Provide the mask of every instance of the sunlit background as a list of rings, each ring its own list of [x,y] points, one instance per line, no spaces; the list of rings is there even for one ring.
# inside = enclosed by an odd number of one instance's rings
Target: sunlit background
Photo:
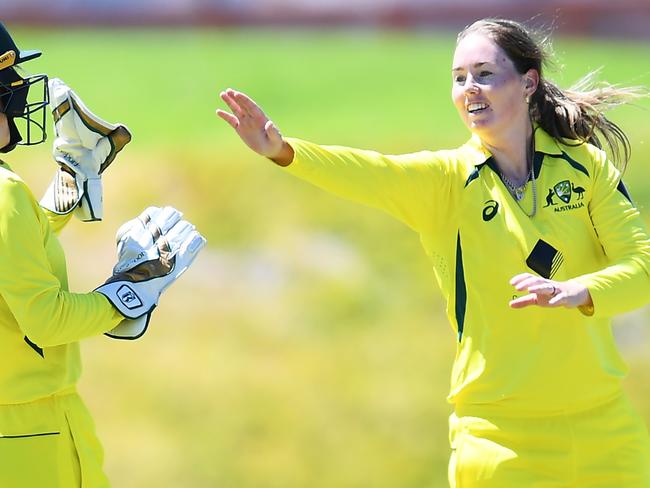
[[[617,83],[650,86],[650,7],[646,1],[557,0],[542,8],[539,1],[311,0],[2,0],[2,18],[22,49],[42,49],[44,55],[24,68],[64,79],[100,117],[127,124],[135,137],[105,174],[105,220],[101,223],[72,222],[63,235],[73,291],[90,291],[108,276],[114,261],[114,230],[149,205],[174,205],[208,238],[208,245],[190,270],[163,297],[145,337],[133,342],[97,337],[82,345],[85,371],[79,388],[93,413],[106,451],[106,470],[115,487],[301,488],[305,487],[444,488],[448,455],[447,418],[452,408],[445,402],[455,343],[433,275],[415,233],[381,213],[340,200],[286,174],[280,168],[246,150],[232,130],[214,114],[220,90],[232,86],[253,96],[287,136],[395,153],[456,147],[469,137],[450,101],[450,62],[458,29],[487,14],[508,16],[554,30],[556,64],[547,75],[566,88],[589,71],[602,67],[601,79]],[[616,319],[616,334],[631,371],[624,385],[650,424],[650,332],[648,308]],[[646,218],[650,220],[650,101],[610,114],[628,133],[634,150],[625,182]],[[16,150],[5,158],[40,196],[55,170],[50,143]]]

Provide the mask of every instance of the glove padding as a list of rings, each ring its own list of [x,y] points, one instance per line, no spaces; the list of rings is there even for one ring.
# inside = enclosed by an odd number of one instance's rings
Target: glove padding
[[[116,240],[118,261],[113,268],[114,275],[127,271],[147,261],[152,261],[160,258],[160,251],[155,241],[165,235],[182,219],[183,214],[172,207],[149,207],[140,215],[122,225],[116,233]]]
[[[121,226],[117,234],[118,263],[114,266],[114,275],[96,290],[105,295],[125,318],[116,328],[106,333],[110,338],[134,339],[143,335],[147,328],[151,315],[163,291],[173,283],[191,264],[206,242],[191,223],[182,219],[182,214],[171,207],[159,208],[150,206],[138,217]]]
[[[101,174],[112,162],[117,154],[131,139],[131,134],[126,126],[119,124],[111,124],[94,115],[83,103],[73,90],[57,77],[48,82],[50,102],[53,108],[54,125],[56,136],[53,146],[53,155],[59,166],[54,179],[40,203],[45,208],[57,214],[66,214],[74,211],[74,215],[83,221],[93,221],[102,220],[103,216],[102,187]]]

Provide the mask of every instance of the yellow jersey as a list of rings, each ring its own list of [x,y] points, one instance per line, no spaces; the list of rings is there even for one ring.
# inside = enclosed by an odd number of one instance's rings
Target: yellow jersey
[[[80,376],[81,369],[78,340],[101,334],[115,327],[123,318],[103,295],[94,292],[81,294],[69,292],[64,253],[55,233],[61,230],[71,217],[44,212],[24,182],[4,163],[0,162],[0,360],[0,404],[11,404],[27,402],[72,389]]]
[[[457,149],[398,155],[384,155],[371,151],[334,146],[323,146],[288,137],[296,156],[286,171],[342,197],[384,210],[417,232],[447,304],[447,315],[456,335],[457,347],[448,400],[469,414],[493,411],[514,415],[547,415],[577,411],[602,404],[621,393],[620,379],[627,373],[611,332],[611,316],[643,305],[650,300],[650,241],[639,213],[629,199],[618,170],[608,161],[605,153],[590,144],[555,140],[540,128],[535,129],[534,173],[536,192],[531,191],[531,181],[521,202],[514,199],[500,178],[493,157],[476,136]],[[515,311],[507,304],[517,293],[508,280],[524,271],[557,280],[577,279],[589,288],[594,306],[590,316],[576,309],[529,307]],[[537,198],[537,213],[531,218],[534,192]]]

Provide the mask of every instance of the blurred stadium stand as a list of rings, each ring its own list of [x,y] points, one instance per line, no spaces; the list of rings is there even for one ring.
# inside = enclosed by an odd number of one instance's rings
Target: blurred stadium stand
[[[56,0],[0,0],[1,20],[9,22],[36,24],[111,24],[134,25],[214,25],[351,26],[355,25],[392,28],[446,28],[456,30],[478,18],[489,16],[503,16],[520,20],[534,19],[538,22],[549,25],[566,34],[650,38],[650,0],[366,0]]]

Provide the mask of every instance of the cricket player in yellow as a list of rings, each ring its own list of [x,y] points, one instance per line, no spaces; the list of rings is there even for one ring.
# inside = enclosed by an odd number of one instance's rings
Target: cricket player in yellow
[[[650,443],[646,426],[630,406],[620,386],[627,369],[616,348],[610,327],[610,317],[650,302],[650,238],[621,180],[621,173],[600,148],[597,132],[615,149],[623,149],[623,164],[628,159],[628,142],[624,133],[601,113],[612,104],[641,94],[637,90],[609,87],[563,91],[542,76],[544,50],[521,24],[503,19],[487,19],[473,24],[460,33],[452,66],[452,99],[473,137],[458,149],[389,156],[370,151],[321,145],[283,136],[255,103],[244,94],[228,88],[220,96],[233,112],[217,111],[249,147],[299,177],[343,197],[384,210],[418,232],[448,306],[446,312],[455,332],[457,348],[448,400],[455,406],[450,421],[451,457],[448,476],[451,487],[470,488],[650,487]]]
[[[49,98],[53,101],[56,136],[53,154],[59,166],[54,179],[44,198],[39,203],[21,178],[4,162],[0,161],[0,359],[0,488],[96,488],[109,486],[102,469],[103,450],[96,437],[93,422],[75,387],[81,372],[79,340],[104,333],[117,338],[136,338],[144,333],[160,293],[187,267],[204,242],[175,209],[148,209],[139,218],[124,225],[118,234],[118,263],[111,278],[93,293],[69,293],[64,253],[56,236],[74,215],[84,222],[102,219],[101,173],[131,138],[125,126],[106,123],[92,114],[63,82],[40,75],[25,76],[14,67],[41,55],[40,51],[20,51],[4,27],[0,23],[0,152],[9,152],[19,144],[32,145],[45,140],[45,111]],[[156,264],[163,256],[172,267],[149,275],[145,285],[134,276],[142,267],[144,258]],[[172,251],[174,259],[164,254]]]

